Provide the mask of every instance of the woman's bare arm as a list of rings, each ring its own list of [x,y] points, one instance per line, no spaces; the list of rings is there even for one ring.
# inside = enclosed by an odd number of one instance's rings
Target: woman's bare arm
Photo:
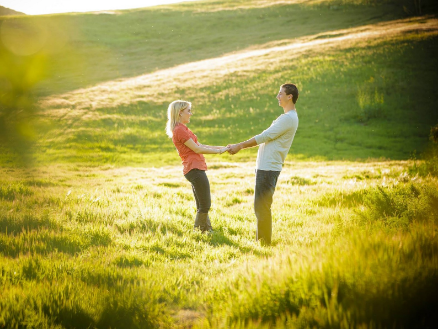
[[[200,144],[200,146],[204,146],[204,147],[216,149],[221,149],[225,147],[223,146],[214,146],[202,144]]]
[[[189,139],[183,144],[185,145],[198,154],[221,154],[227,151],[229,147],[221,147],[215,148],[204,145],[199,145],[194,142],[193,139]]]

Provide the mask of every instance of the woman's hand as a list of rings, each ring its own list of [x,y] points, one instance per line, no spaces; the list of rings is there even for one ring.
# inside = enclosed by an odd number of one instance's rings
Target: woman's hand
[[[221,147],[219,150],[219,154],[221,154],[228,151],[229,149],[228,145],[227,147]]]

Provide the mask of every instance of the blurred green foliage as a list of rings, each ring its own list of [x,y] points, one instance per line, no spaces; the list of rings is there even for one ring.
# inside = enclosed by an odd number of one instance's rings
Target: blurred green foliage
[[[36,135],[33,123],[36,112],[35,101],[33,90],[36,84],[43,79],[46,66],[46,55],[40,51],[44,44],[45,35],[40,27],[27,20],[4,19],[0,26],[0,123],[0,136],[1,146],[8,149],[19,156],[19,161],[28,165],[31,144],[35,141]]]
[[[37,131],[36,126],[38,110],[37,102],[38,98],[37,88],[41,82],[50,77],[50,60],[67,44],[68,38],[66,31],[59,26],[56,21],[44,20],[38,18],[16,16],[18,17],[3,17],[0,21],[0,141],[0,148],[13,155],[9,160],[17,164],[29,165],[32,160],[32,146],[37,140]]]

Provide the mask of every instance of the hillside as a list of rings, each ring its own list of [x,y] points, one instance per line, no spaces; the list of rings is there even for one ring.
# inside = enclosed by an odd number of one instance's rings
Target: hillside
[[[161,6],[135,10],[72,14],[33,16],[24,21],[25,26],[34,29],[37,34],[46,34],[40,51],[48,55],[45,80],[38,90],[38,94],[45,95],[86,87],[100,82],[135,76],[178,65],[221,56],[228,53],[265,45],[266,43],[320,33],[396,19],[405,16],[400,8],[393,6],[386,6],[377,8],[360,6],[349,6],[333,9],[326,5],[316,5],[319,11],[313,10],[314,6],[306,6],[290,0],[269,6],[263,1],[241,1],[242,5],[234,10],[228,7],[233,3],[208,1],[169,6]],[[297,25],[301,28],[287,29]]]
[[[13,10],[2,6],[0,6],[0,16],[17,15],[25,15],[24,13]]]
[[[245,1],[237,3],[208,1],[114,12],[35,16],[25,20],[4,21],[3,33],[11,47],[20,53],[33,55],[27,57],[32,74],[21,68],[22,79],[11,69],[11,81],[25,81],[27,75],[34,78],[28,93],[39,98],[40,114],[34,128],[26,136],[38,136],[38,142],[34,144],[37,163],[81,161],[103,163],[156,166],[179,163],[178,157],[164,134],[165,112],[168,103],[177,98],[191,99],[196,110],[192,123],[204,144],[226,144],[248,138],[266,127],[279,113],[275,98],[278,86],[285,81],[295,81],[302,91],[298,105],[300,116],[300,131],[291,154],[297,159],[352,160],[383,159],[408,159],[426,148],[430,128],[438,120],[434,105],[437,101],[435,83],[437,72],[428,68],[437,66],[436,45],[437,21],[434,16],[410,17],[397,5],[368,6],[360,4],[333,5],[329,2],[312,2],[282,1],[268,6],[265,1]],[[30,32],[27,42],[16,43],[19,23]],[[254,159],[254,149],[232,158],[236,161]],[[6,154],[2,159],[6,163],[12,159]],[[10,58],[11,67],[18,62]]]

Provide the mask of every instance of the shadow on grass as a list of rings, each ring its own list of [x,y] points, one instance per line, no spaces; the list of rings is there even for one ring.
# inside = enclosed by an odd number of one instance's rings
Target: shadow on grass
[[[32,220],[33,218],[29,217],[31,220],[19,220],[15,222],[10,220],[6,216],[0,220],[0,252],[5,256],[14,258],[24,254],[32,254],[47,255],[53,252],[59,252],[73,255],[94,246],[108,246],[112,241],[107,231],[99,230],[89,231],[84,233],[80,232],[63,232],[61,226],[54,224],[49,220]]]
[[[81,328],[90,328],[95,327],[95,321],[86,311],[81,308],[76,306],[77,307],[63,307],[57,312],[59,312],[55,318],[54,316],[54,322],[60,325],[64,328],[70,329]],[[48,306],[44,310],[49,317],[54,315],[50,313],[52,311]]]
[[[209,242],[210,245],[217,247],[221,246],[226,245],[237,248],[240,252],[245,253],[251,253],[255,255],[260,256],[264,255],[264,253],[262,253],[254,249],[255,248],[241,246],[240,244],[233,241],[224,235],[223,231],[217,230],[215,230],[211,235],[211,239]]]
[[[71,237],[68,235],[55,235],[52,233],[45,232],[42,234],[35,233],[35,231],[25,232],[17,236],[0,236],[0,252],[5,256],[15,258],[21,255],[30,253],[33,254],[47,255],[55,251],[73,255],[83,250],[83,242]]]
[[[13,215],[9,215],[3,214],[0,218],[0,233],[9,234],[13,234],[22,232],[24,230],[34,230],[42,228],[51,229],[58,229],[61,227],[57,223],[51,220],[47,217],[39,218],[29,214],[25,215],[21,218],[17,219]]]
[[[129,232],[136,231],[140,233],[146,233],[151,232],[155,234],[159,234],[164,235],[168,232],[170,232],[180,237],[185,235],[185,229],[181,228],[175,223],[171,221],[165,221],[161,222],[150,218],[148,218],[132,223],[127,223],[115,224],[115,227],[121,235]]]

